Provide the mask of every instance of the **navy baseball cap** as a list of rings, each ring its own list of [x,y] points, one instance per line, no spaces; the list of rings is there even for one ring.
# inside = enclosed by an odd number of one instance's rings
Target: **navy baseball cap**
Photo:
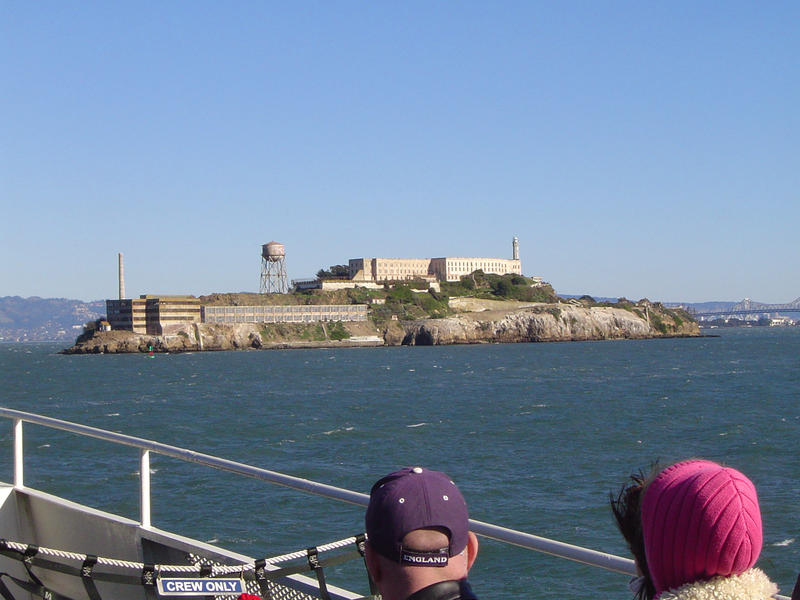
[[[370,544],[378,553],[391,560],[414,566],[446,566],[449,558],[462,552],[467,547],[469,526],[466,502],[453,481],[444,473],[413,466],[393,472],[376,482],[372,488],[365,519],[367,536]],[[412,531],[426,528],[444,528],[448,533],[450,545],[439,550],[423,551],[416,549],[403,549],[402,542],[404,536]]]

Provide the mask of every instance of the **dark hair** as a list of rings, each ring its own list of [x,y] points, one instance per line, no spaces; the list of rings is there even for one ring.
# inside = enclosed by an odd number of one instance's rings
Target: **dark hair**
[[[634,597],[638,600],[652,600],[656,591],[648,569],[645,551],[640,508],[644,489],[650,478],[645,476],[643,472],[639,472],[630,476],[630,480],[619,492],[616,496],[610,492],[610,502],[612,511],[619,529],[630,549],[643,578],[643,584],[635,593]],[[656,471],[655,464],[652,471]]]

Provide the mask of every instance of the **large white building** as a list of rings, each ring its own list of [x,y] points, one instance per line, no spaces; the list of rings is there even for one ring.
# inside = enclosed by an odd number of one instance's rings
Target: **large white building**
[[[378,282],[411,279],[427,279],[433,281],[458,281],[461,277],[481,269],[484,273],[501,275],[510,274],[522,274],[518,240],[514,236],[512,247],[512,258],[458,257],[426,258],[419,259],[409,258],[357,258],[349,260],[349,279],[357,281],[369,281]]]

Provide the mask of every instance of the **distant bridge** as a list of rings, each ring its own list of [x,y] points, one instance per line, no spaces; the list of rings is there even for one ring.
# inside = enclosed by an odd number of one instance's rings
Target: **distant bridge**
[[[800,313],[800,299],[788,304],[764,304],[752,302],[747,298],[740,303],[735,305],[728,309],[714,311],[696,312],[690,311],[692,315],[699,318],[716,317],[725,317],[737,315],[767,314],[774,313]]]
[[[702,312],[695,312],[690,314],[696,317],[706,317],[739,315],[760,314],[766,314],[778,312],[787,313],[800,313],[800,308],[796,307],[788,307],[790,308],[772,309],[729,310]]]

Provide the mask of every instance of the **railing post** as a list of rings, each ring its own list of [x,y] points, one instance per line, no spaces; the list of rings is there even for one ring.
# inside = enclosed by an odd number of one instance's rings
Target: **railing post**
[[[147,528],[151,527],[150,485],[150,451],[142,448],[140,451],[140,522],[142,527]]]
[[[20,419],[13,419],[14,427],[14,485],[16,488],[20,488],[24,487],[23,454],[23,421]]]

